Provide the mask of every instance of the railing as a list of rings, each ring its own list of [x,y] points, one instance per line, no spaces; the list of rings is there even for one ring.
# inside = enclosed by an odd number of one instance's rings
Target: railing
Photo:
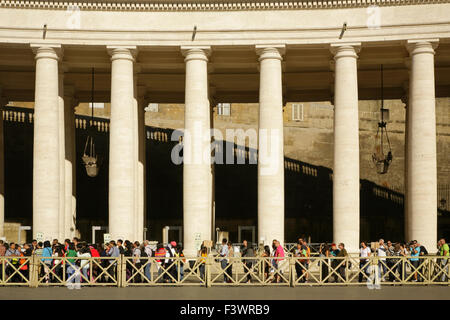
[[[450,258],[435,256],[407,257],[384,257],[372,256],[368,258],[354,257],[286,257],[282,258],[266,257],[230,257],[226,259],[212,256],[203,258],[167,257],[97,257],[93,258],[81,257],[58,257],[46,258],[35,256],[28,257],[1,257],[0,286],[24,286],[33,287],[56,286],[67,286],[74,283],[83,286],[113,286],[117,287],[138,286],[257,286],[330,286],[337,285],[352,286],[365,285],[369,286],[392,285],[450,285]]]

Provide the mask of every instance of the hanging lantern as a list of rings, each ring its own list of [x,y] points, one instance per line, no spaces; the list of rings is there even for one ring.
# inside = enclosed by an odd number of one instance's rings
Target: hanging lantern
[[[378,125],[377,133],[375,139],[375,150],[372,156],[372,160],[375,165],[378,174],[386,174],[393,159],[393,157],[387,129],[387,122],[389,119],[389,110],[384,108],[383,83],[383,67],[381,64],[381,104],[380,115],[381,119]],[[387,142],[387,146],[385,146],[385,141]]]
[[[98,175],[99,169],[98,164],[98,160],[97,156],[95,152],[95,146],[93,138],[94,137],[88,136],[85,146],[84,151],[82,158],[83,162],[84,162],[87,174],[90,177],[95,177]],[[85,152],[88,151],[88,153]]]
[[[89,177],[97,177],[99,170],[99,163],[97,155],[95,151],[95,145],[93,136],[95,131],[94,127],[94,68],[92,68],[92,75],[91,106],[92,110],[91,117],[90,126],[88,130],[88,136],[86,141],[82,159],[86,168],[86,172]]]

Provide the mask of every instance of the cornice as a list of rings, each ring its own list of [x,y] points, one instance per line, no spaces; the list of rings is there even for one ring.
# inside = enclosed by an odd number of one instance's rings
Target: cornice
[[[46,9],[65,10],[76,7],[82,10],[115,11],[230,11],[253,10],[291,10],[314,9],[329,9],[350,8],[367,7],[371,5],[384,6],[392,6],[415,5],[431,4],[450,3],[450,0],[301,0],[293,1],[271,0],[161,0],[94,0],[90,1],[76,0],[59,1],[47,0],[0,0],[0,8],[35,9]]]

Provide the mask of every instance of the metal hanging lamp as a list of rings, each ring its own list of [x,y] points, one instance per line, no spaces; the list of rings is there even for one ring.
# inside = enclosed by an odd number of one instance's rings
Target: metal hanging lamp
[[[389,110],[384,108],[384,97],[383,74],[383,65],[381,65],[381,104],[380,115],[381,119],[378,125],[377,133],[375,139],[375,149],[372,155],[372,160],[375,165],[378,174],[386,174],[393,159],[393,157],[387,129],[387,122],[389,119]],[[385,140],[387,143],[387,149],[385,144]]]
[[[90,125],[88,129],[88,136],[86,141],[82,159],[84,163],[87,175],[90,177],[97,177],[99,170],[99,166],[98,157],[95,151],[94,134],[95,129],[94,128],[94,68],[92,68],[92,73],[91,104],[91,108],[92,108]]]

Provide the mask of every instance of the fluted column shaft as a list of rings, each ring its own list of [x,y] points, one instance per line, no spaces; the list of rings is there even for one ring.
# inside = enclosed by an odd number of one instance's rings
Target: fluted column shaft
[[[211,225],[212,221],[211,204],[211,181],[212,177],[211,170],[210,135],[210,106],[208,98],[208,75],[207,68],[209,48],[193,47],[182,47],[182,52],[185,57],[186,70],[185,93],[185,135],[183,139],[183,199],[184,231],[184,252],[186,256],[196,256],[199,246],[203,240],[211,240]]]
[[[435,84],[434,67],[434,49],[437,45],[437,40],[430,41],[409,41],[407,46],[411,59],[411,64],[409,88],[408,111],[408,184],[407,189],[408,212],[406,240],[417,240],[429,250],[435,249],[437,238],[437,175],[436,142]]]
[[[358,101],[357,58],[357,53],[360,44],[340,44],[331,46],[331,50],[334,55],[335,64],[334,115],[334,155],[333,178],[333,239],[335,243],[343,242],[350,253],[358,252],[359,246],[360,220],[360,197],[359,164],[359,134]]]
[[[112,239],[127,239],[132,241],[136,238],[135,225],[135,201],[136,177],[135,170],[136,164],[135,143],[134,139],[135,135],[136,120],[135,113],[136,104],[134,98],[134,79],[133,81],[134,48],[122,47],[108,47],[112,63],[111,78],[111,106],[110,129],[110,148],[109,171],[109,229]]]
[[[284,243],[284,168],[283,129],[283,111],[282,88],[282,68],[281,63],[283,54],[285,49],[283,45],[275,47],[257,47],[256,50],[259,56],[260,70],[259,105],[259,126],[258,149],[258,236],[260,241],[270,245],[274,239]]]
[[[58,96],[59,92],[58,69],[58,56],[57,52],[58,48],[43,45],[32,47],[36,55],[35,96],[34,127],[33,166],[33,238],[36,238],[37,233],[43,233],[44,240],[49,240],[59,237],[60,219],[60,135],[59,126],[60,116],[59,112],[60,108]]]

